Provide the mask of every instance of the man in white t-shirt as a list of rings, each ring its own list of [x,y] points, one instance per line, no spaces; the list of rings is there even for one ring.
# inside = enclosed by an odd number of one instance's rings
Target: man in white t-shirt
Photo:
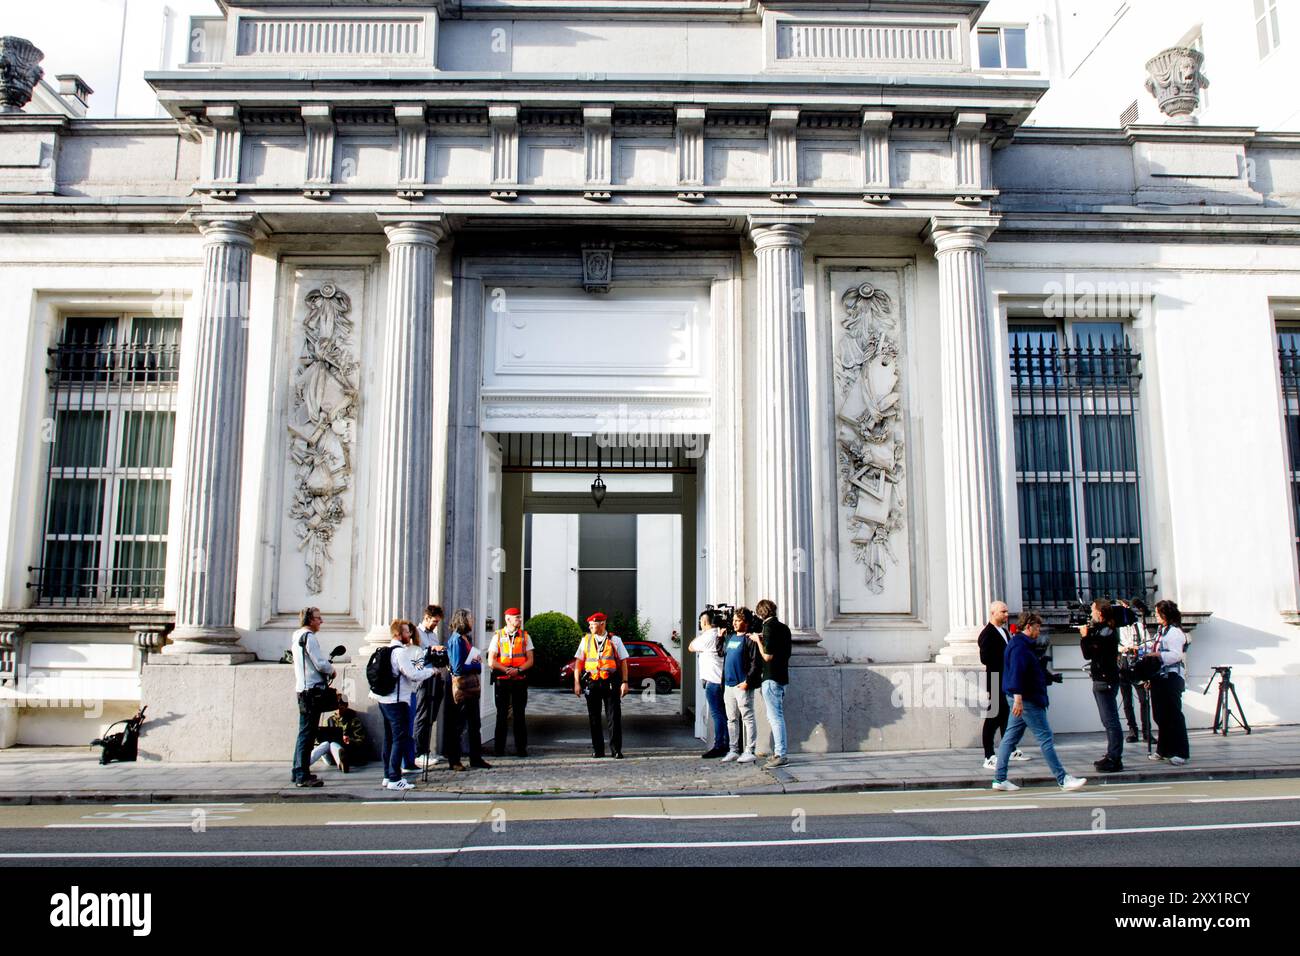
[[[532,639],[521,626],[521,614],[518,608],[512,607],[505,610],[505,627],[495,632],[488,646],[487,658],[494,683],[494,696],[496,711],[494,746],[495,755],[502,758],[505,754],[508,714],[512,711],[516,757],[527,757],[527,732],[525,718],[527,699],[527,672],[534,665],[534,647]]]
[[[622,759],[621,699],[628,691],[627,651],[619,637],[606,633],[606,615],[600,611],[588,616],[589,634],[583,636],[574,657],[574,691],[576,696],[586,695],[594,758],[605,757],[604,733],[608,731],[611,754],[615,758]],[[602,701],[605,708],[605,725],[602,731],[600,716]]]

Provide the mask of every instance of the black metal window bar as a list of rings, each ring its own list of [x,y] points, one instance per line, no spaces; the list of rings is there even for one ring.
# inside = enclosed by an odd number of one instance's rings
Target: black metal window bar
[[[689,444],[680,437],[642,435],[635,443],[602,445],[598,437],[556,433],[504,433],[496,435],[502,446],[502,472],[581,472],[628,473],[632,472],[695,473],[698,452],[703,448],[703,436],[692,436]]]
[[[1289,478],[1293,519],[1294,543],[1300,556],[1300,324],[1278,325],[1277,332],[1279,361],[1288,453]]]
[[[49,350],[49,414],[44,424],[48,450],[41,557],[28,584],[38,606],[150,606],[162,603],[166,562],[175,424],[175,396],[179,375],[180,319],[154,316],[66,316],[57,345]]]
[[[1154,596],[1156,571],[1146,567],[1143,534],[1138,416],[1140,405],[1140,359],[1119,323],[1080,323],[1073,325],[1073,348],[1054,324],[1015,323],[1010,328],[1010,362],[1023,606],[1027,608],[1062,608],[1104,597],[1148,600]]]

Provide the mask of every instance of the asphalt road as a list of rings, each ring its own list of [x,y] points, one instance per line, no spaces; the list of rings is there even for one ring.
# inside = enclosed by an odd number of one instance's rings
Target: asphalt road
[[[1293,866],[1300,862],[1300,779],[1098,786],[1067,795],[1054,788],[1028,788],[1012,794],[973,790],[755,797],[647,797],[611,799],[420,800],[299,804],[193,804],[0,807],[0,867],[165,865],[214,867],[254,865],[513,866],[704,866],[708,865],[995,866]]]

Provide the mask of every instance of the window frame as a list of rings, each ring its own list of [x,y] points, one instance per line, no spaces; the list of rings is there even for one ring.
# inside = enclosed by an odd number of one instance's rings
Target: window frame
[[[54,337],[47,349],[42,404],[52,429],[40,474],[43,485],[41,507],[36,519],[36,561],[31,568],[32,605],[39,608],[161,607],[165,602],[166,566],[172,541],[171,504],[175,491],[183,317],[179,309],[161,312],[143,304],[112,302],[101,308],[86,305],[54,312]],[[95,372],[85,378],[65,377],[59,351],[74,321],[96,319],[112,323],[113,338],[100,341],[110,349],[111,361],[94,365]],[[60,448],[59,417],[97,411],[105,415],[97,464],[59,464],[56,459]],[[97,499],[100,512],[94,528],[52,531],[55,488],[58,481],[100,482]],[[132,415],[171,417],[165,433],[172,447],[164,465],[148,464],[157,456],[148,455],[144,464],[126,465],[129,455],[124,445]],[[72,582],[54,584],[49,580],[51,545],[71,542],[93,542],[96,550],[92,582],[79,582],[75,567]],[[173,350],[171,364],[141,364],[131,352],[137,319],[176,323],[166,338],[157,342]],[[120,566],[118,556],[124,546],[162,544],[161,565],[144,569]],[[162,508],[163,531],[140,531],[137,521],[142,516],[153,526],[145,508]],[[123,529],[120,509],[129,493],[128,482],[137,486],[131,525]],[[122,571],[150,571],[149,580],[122,579]],[[142,492],[147,483],[157,486],[152,496]]]
[[[1255,0],[1252,8],[1257,46],[1258,59],[1262,61],[1270,57],[1280,46],[1280,19],[1277,0]],[[1267,40],[1268,49],[1261,48],[1261,39]],[[1261,26],[1264,30],[1264,36],[1259,35]]]
[[[1153,587],[1149,563],[1152,538],[1143,477],[1149,474],[1144,427],[1141,354],[1133,345],[1133,316],[1064,318],[1044,318],[1041,309],[1012,305],[1004,313],[1008,383],[1012,493],[1011,504],[1018,518],[1015,542],[1019,556],[1022,605],[1055,609],[1089,596],[1148,597]],[[1079,378],[1079,364],[1071,374],[1058,357],[1052,359],[1052,377],[1033,375],[1034,391],[1029,391],[1029,414],[1021,414],[1021,383],[1028,381],[1011,361],[1020,335],[1053,335],[1050,345],[1029,345],[1058,353],[1088,347],[1077,338],[1089,326],[1118,326],[1120,338],[1132,352],[1132,372],[1116,371],[1114,357],[1093,359],[1100,362],[1093,385],[1069,384],[1070,377]],[[1023,518],[1025,487],[1068,486],[1068,534],[1029,537]],[[1036,462],[1022,453],[1020,419],[1043,421],[1064,419],[1064,467],[1030,468]],[[1124,500],[1101,515],[1089,516],[1089,487],[1134,486],[1131,509],[1136,535],[1102,535],[1096,525],[1106,517],[1128,516],[1130,505]],[[1128,419],[1128,429],[1104,429],[1110,453],[1131,460],[1118,462],[1122,467],[1099,467],[1117,462],[1084,462],[1086,419]],[[1032,585],[1027,581],[1030,566],[1024,559],[1025,547],[1066,548],[1070,567],[1057,571],[1053,560],[1042,573],[1050,581]],[[1127,558],[1119,570],[1092,571],[1097,549],[1136,549],[1137,568],[1130,568]],[[1112,593],[1113,587],[1093,584],[1141,574],[1143,595]],[[1068,588],[1050,582],[1052,574],[1069,579]],[[1060,600],[1062,591],[1069,591],[1069,600]],[[1036,530],[1045,530],[1041,517]],[[1077,354],[1070,361],[1081,364]],[[1060,460],[1044,463],[1060,466]]]
[[[973,44],[973,61],[977,70],[1009,72],[1033,72],[1032,60],[1030,54],[1030,40],[1031,32],[1027,23],[979,23],[971,32]],[[1024,51],[1025,65],[1021,67],[1008,66],[1006,34],[1008,30],[1020,30],[1024,35]],[[980,55],[980,34],[993,33],[997,33],[999,64],[994,66],[983,66]]]

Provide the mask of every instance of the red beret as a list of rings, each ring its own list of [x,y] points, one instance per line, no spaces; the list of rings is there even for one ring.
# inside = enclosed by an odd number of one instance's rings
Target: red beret
[[[515,607],[505,609],[504,614],[508,616],[512,615],[515,616],[521,616],[521,613],[519,609]]]
[[[607,619],[606,615],[602,612],[595,612],[587,618],[587,622],[605,622]]]

